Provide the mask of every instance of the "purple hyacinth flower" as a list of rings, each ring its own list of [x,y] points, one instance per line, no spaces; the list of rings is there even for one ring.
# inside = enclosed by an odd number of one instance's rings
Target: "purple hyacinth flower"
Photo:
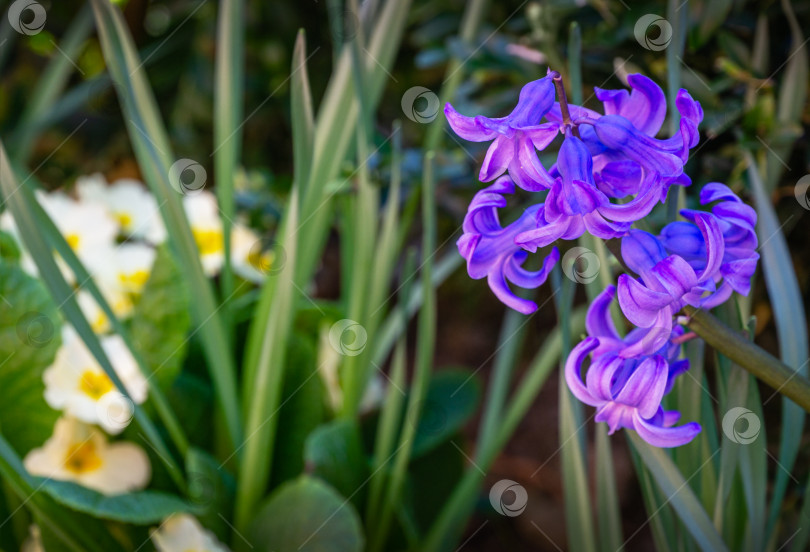
[[[726,185],[719,183],[709,183],[702,188],[699,201],[704,205],[717,201],[711,212],[718,218],[724,241],[724,254],[717,279],[722,278],[722,284],[709,303],[704,305],[711,307],[721,303],[735,291],[746,296],[750,290],[751,278],[755,272],[759,256],[756,251],[758,242],[755,230],[757,215],[753,208],[743,203]],[[680,221],[667,225],[661,232],[661,241],[668,251],[685,258],[695,270],[702,270],[706,262],[706,243],[704,237],[693,223]],[[700,211],[684,210],[680,213],[691,222]]]
[[[547,196],[543,209],[538,212],[537,227],[518,236],[518,243],[527,250],[532,251],[550,244],[559,239],[570,240],[578,238],[586,231],[599,238],[609,239],[623,236],[629,230],[631,223],[648,215],[660,197],[660,179],[656,173],[650,172],[646,174],[644,185],[634,199],[624,204],[612,204],[606,194],[599,190],[594,181],[593,161],[590,153],[582,140],[574,136],[567,136],[561,147],[555,169],[559,175]]]
[[[600,346],[600,338],[588,337],[574,348],[568,358],[565,368],[565,376],[568,387],[577,399],[597,409],[595,421],[608,423],[611,434],[621,427],[635,430],[646,442],[658,447],[672,447],[684,445],[692,440],[702,429],[695,421],[679,427],[673,427],[681,415],[676,411],[664,411],[661,405],[662,398],[670,387],[672,379],[667,361],[660,355],[646,357],[641,360],[623,358],[614,354],[593,355],[583,384],[581,373],[581,366],[585,358]]]
[[[723,235],[716,217],[708,213],[695,213],[694,218],[706,244],[706,262],[702,269],[697,271],[683,258],[678,255],[666,255],[665,248],[658,238],[640,230],[634,230],[622,240],[622,256],[628,267],[640,276],[640,281],[626,274],[620,276],[618,282],[618,296],[621,309],[629,321],[642,328],[648,328],[649,332],[630,349],[633,354],[651,353],[658,349],[669,339],[672,329],[672,317],[686,304],[697,307],[706,306],[716,291],[715,279],[719,272],[724,253]]]
[[[632,91],[595,89],[596,96],[603,102],[604,115],[579,106],[569,106],[572,119],[580,124],[581,137],[594,157],[595,181],[600,190],[614,198],[620,198],[637,193],[643,182],[642,171],[655,171],[661,176],[660,201],[664,200],[670,186],[674,184],[687,186],[692,182],[682,169],[688,158],[688,151],[700,141],[697,128],[703,117],[701,106],[684,90],[679,91],[676,101],[676,106],[681,116],[680,131],[668,139],[661,140],[654,138],[660,129],[666,113],[666,98],[660,87],[650,79],[640,74],[630,74],[627,79]],[[546,116],[548,120],[562,123],[559,104],[555,104]]]
[[[551,250],[538,271],[529,271],[522,266],[529,254],[515,243],[515,237],[520,233],[534,226],[537,212],[543,205],[531,206],[514,222],[502,228],[497,210],[507,205],[503,194],[512,194],[515,190],[514,183],[507,175],[476,194],[469,207],[463,223],[464,233],[457,243],[460,253],[467,261],[468,275],[475,280],[487,277],[490,288],[504,304],[524,314],[530,314],[538,308],[534,302],[516,296],[509,287],[508,281],[527,289],[537,288],[545,281],[554,265],[559,259],[559,252],[556,247]]]
[[[616,296],[616,287],[609,284],[592,302],[588,309],[586,320],[586,329],[589,336],[599,338],[599,345],[591,354],[596,357],[606,354],[616,354],[623,358],[635,358],[648,354],[655,354],[664,357],[670,368],[670,378],[667,392],[678,375],[689,369],[689,363],[687,359],[678,360],[682,346],[674,340],[684,334],[684,329],[680,326],[673,328],[668,338],[660,348],[649,353],[639,352],[638,344],[649,334],[650,329],[644,328],[635,328],[622,338],[616,329],[611,312],[610,307]]]
[[[501,175],[508,169],[510,177],[522,188],[529,191],[538,191],[548,189],[553,183],[553,179],[541,163],[535,150],[543,150],[552,142],[559,132],[559,125],[555,123],[541,123],[542,119],[554,103],[555,92],[554,85],[550,76],[525,84],[520,93],[518,104],[508,116],[500,118],[489,118],[482,116],[469,117],[461,115],[448,103],[445,107],[444,112],[450,126],[461,138],[471,141],[482,142],[494,140],[488,150],[478,178],[483,182],[491,181]]]

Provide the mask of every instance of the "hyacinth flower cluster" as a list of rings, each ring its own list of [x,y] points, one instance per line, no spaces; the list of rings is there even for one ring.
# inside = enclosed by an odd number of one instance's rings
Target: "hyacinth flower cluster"
[[[677,322],[682,307],[712,308],[726,301],[733,292],[747,295],[757,262],[756,213],[722,183],[704,184],[698,201],[705,210],[682,209],[682,220],[670,223],[656,235],[633,227],[665,200],[672,185],[689,186],[692,180],[683,172],[691,149],[697,145],[703,110],[685,89],[678,92],[675,104],[680,118],[679,129],[671,138],[656,138],[666,117],[666,97],[658,85],[641,74],[628,75],[629,90],[594,89],[604,113],[568,103],[559,73],[549,71],[547,76],[523,86],[515,109],[503,118],[461,116],[449,103],[444,111],[450,126],[462,139],[479,142],[491,141],[478,177],[483,182],[493,182],[475,194],[466,214],[457,247],[467,262],[468,274],[475,279],[487,278],[491,290],[507,306],[527,315],[538,309],[535,302],[515,295],[511,286],[533,289],[543,284],[560,257],[558,242],[577,239],[586,233],[603,240],[620,240],[621,259],[627,273],[620,275],[616,286],[608,286],[589,306],[586,324],[588,336],[573,349],[565,364],[565,378],[572,393],[583,403],[596,407],[596,421],[607,423],[611,433],[622,427],[635,430],[644,440],[658,447],[680,446],[692,440],[702,429],[694,422],[676,426],[680,413],[664,410],[661,402],[690,364],[681,357],[681,343],[690,337]],[[498,214],[517,187],[537,198],[513,223],[502,225]],[[611,319],[610,305],[616,299],[632,329],[622,336]],[[546,168],[537,155],[560,139],[556,162]],[[525,267],[531,253],[542,254],[535,271]]]

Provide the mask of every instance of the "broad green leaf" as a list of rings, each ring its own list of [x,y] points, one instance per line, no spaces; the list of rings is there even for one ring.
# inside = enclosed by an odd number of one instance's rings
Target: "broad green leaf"
[[[411,516],[422,534],[427,531],[460,480],[468,461],[458,449],[464,446],[463,440],[455,435],[452,441],[445,441],[420,458],[413,460],[408,470],[408,482],[403,498],[403,506],[411,511]]]
[[[460,369],[446,369],[435,372],[425,397],[421,415],[417,427],[413,445],[412,457],[416,458],[428,453],[460,430],[474,413],[480,401],[481,393],[481,384],[469,371]],[[409,419],[403,423],[412,423]]]
[[[364,499],[364,485],[368,477],[368,464],[364,453],[360,428],[356,419],[337,419],[316,429],[307,439],[305,451],[305,459],[308,472],[326,481],[343,495],[352,500],[353,504],[359,509]]]
[[[168,247],[164,245],[158,248],[152,270],[135,307],[131,323],[131,337],[142,354],[149,369],[164,390],[169,387],[178,374],[187,348],[187,336],[191,324],[189,291],[181,270]]]
[[[27,274],[18,266],[0,260],[0,429],[19,454],[24,455],[35,447],[41,446],[52,433],[58,413],[50,408],[44,400],[43,372],[53,361],[61,342],[61,323],[56,306],[42,283]]]
[[[15,238],[6,232],[0,231],[0,261],[6,261],[14,263],[20,261],[21,251]]]
[[[193,505],[176,496],[158,491],[143,491],[114,495],[105,495],[72,482],[47,479],[40,479],[41,490],[60,504],[69,508],[98,518],[140,525],[159,523],[174,512],[194,512]]]
[[[302,335],[294,333],[288,343],[288,359],[284,381],[284,388],[282,394],[286,399],[279,412],[278,442],[284,444],[274,451],[274,468],[271,481],[273,485],[295,478],[303,472],[305,465],[305,443],[311,432],[325,420],[324,388],[317,361],[315,348],[311,341]]]
[[[362,552],[364,539],[358,515],[352,505],[327,484],[306,475],[284,484],[276,490],[258,511],[251,525],[247,538],[258,550],[310,552]]]
[[[218,537],[222,540],[226,539],[230,530],[226,520],[221,516],[222,512],[230,512],[235,488],[235,483],[232,475],[220,466],[220,462],[203,450],[191,447],[186,456],[186,468],[188,480],[188,489],[189,501],[194,506],[196,516],[206,528],[215,532]]]
[[[664,450],[650,445],[644,441],[634,432],[628,431],[628,438],[655,480],[659,488],[665,496],[665,500],[675,511],[686,528],[702,550],[714,552],[727,550],[726,545],[689,485],[689,480],[684,477]],[[687,475],[690,479],[699,476],[697,472]],[[712,461],[713,456],[705,460],[704,464]]]

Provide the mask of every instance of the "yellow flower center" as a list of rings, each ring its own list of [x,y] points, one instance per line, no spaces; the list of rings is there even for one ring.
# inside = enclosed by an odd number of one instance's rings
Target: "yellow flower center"
[[[201,255],[209,255],[222,252],[224,248],[223,234],[221,230],[217,229],[193,229],[192,231],[196,243]]]
[[[99,311],[97,316],[91,325],[93,330],[97,334],[106,332],[110,328],[109,319],[103,311]]]
[[[80,242],[80,236],[74,233],[65,235],[65,239],[69,246],[75,251],[77,250]]]
[[[248,254],[246,260],[249,265],[260,271],[265,271],[270,270],[274,257],[273,251],[262,251],[258,249],[256,250],[251,250]]]
[[[69,447],[65,455],[64,464],[65,469],[75,474],[81,474],[93,471],[101,467],[103,463],[101,457],[97,454],[95,445],[91,439],[85,442],[76,444]]]
[[[94,400],[98,400],[107,393],[114,389],[114,385],[108,376],[104,372],[100,372],[96,370],[85,370],[81,376],[80,385],[80,390]]]
[[[113,215],[119,223],[122,229],[129,230],[131,226],[133,221],[133,217],[129,213],[123,212],[117,212]]]
[[[149,277],[149,271],[145,270],[137,270],[131,273],[118,273],[119,280],[123,286],[135,293],[140,293],[140,292],[147,281]]]

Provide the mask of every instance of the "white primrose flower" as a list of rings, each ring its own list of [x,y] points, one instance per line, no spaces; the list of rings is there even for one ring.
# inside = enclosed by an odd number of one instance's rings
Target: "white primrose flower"
[[[211,532],[204,529],[196,518],[187,514],[179,513],[172,515],[165,520],[160,527],[151,531],[151,538],[158,552],[227,552],[228,548],[219,542]]]
[[[81,261],[88,267],[96,266],[105,262],[104,255],[112,246],[118,233],[119,226],[115,219],[111,216],[103,204],[93,201],[76,201],[61,192],[53,192],[49,194],[38,193],[38,199],[42,206]]]
[[[34,524],[29,526],[29,535],[23,543],[19,552],[45,552],[41,537],[41,532],[38,526]]]
[[[222,223],[219,215],[216,197],[211,192],[204,191],[192,195],[188,195],[183,198],[183,203],[200,256],[201,261],[205,274],[209,276],[216,276],[220,271],[224,261],[224,244]]]
[[[46,369],[43,375],[45,386],[45,399],[52,408],[65,411],[69,415],[89,424],[99,424],[107,433],[118,434],[129,424],[134,406],[119,392],[72,327],[66,324],[62,334],[63,342],[52,365]],[[147,399],[148,384],[131,353],[119,335],[101,336],[101,345],[132,400],[139,405]]]
[[[151,469],[148,458],[142,448],[130,442],[119,442],[109,443],[104,435],[94,427],[69,417],[63,417],[57,420],[53,434],[42,447],[34,449],[27,454],[23,462],[27,471],[33,475],[59,480],[72,481],[107,495],[119,494],[139,490],[145,488],[151,476]]]
[[[156,254],[155,249],[145,244],[133,242],[121,244],[105,254],[108,261],[93,268],[93,279],[115,315],[120,319],[125,319],[131,316],[134,306],[133,299],[140,295],[151,273]],[[77,294],[80,307],[96,333],[110,332],[111,324],[106,314],[87,291],[82,290]]]
[[[248,227],[237,223],[232,227],[231,238],[231,263],[235,273],[246,280],[256,283],[261,283],[265,278],[268,271],[274,268],[274,252],[270,250],[265,250],[259,236]]]
[[[121,234],[131,238],[143,239],[154,244],[162,243],[166,238],[166,231],[159,213],[157,202],[155,198],[140,181],[133,179],[120,179],[109,185],[101,174],[96,174],[77,179],[76,186],[78,196],[81,200],[99,202],[105,205],[111,214],[119,222]]]

